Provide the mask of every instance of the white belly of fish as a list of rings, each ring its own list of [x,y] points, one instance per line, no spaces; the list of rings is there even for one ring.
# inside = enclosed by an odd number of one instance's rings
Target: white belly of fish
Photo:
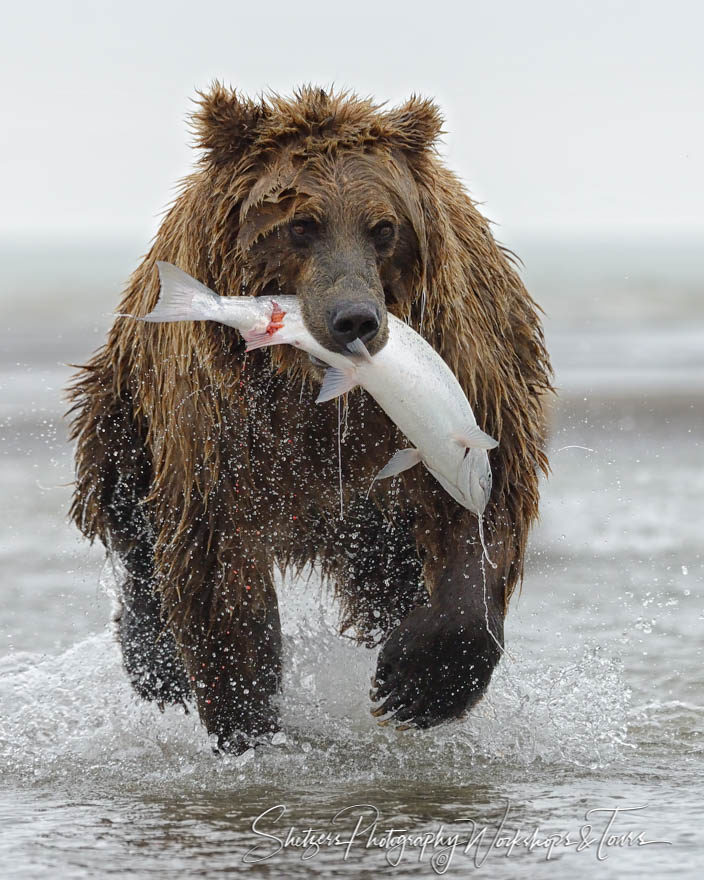
[[[477,424],[473,412],[454,375],[439,355],[406,324],[394,318],[390,320],[389,340],[384,348],[373,357],[371,362],[363,362],[357,368],[359,383],[377,402],[417,450],[420,460],[443,487],[457,502],[480,515],[485,509],[490,489],[491,475],[486,448],[473,448],[471,435],[463,445],[462,438]]]

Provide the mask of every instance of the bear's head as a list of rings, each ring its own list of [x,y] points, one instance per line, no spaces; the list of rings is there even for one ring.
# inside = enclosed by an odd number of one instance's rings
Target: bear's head
[[[194,120],[210,187],[229,203],[226,219],[231,237],[231,255],[242,263],[245,293],[298,295],[306,325],[323,347],[343,352],[347,343],[359,336],[373,354],[384,345],[388,334],[387,308],[407,314],[423,287],[426,257],[426,237],[421,199],[413,167],[431,149],[441,130],[441,114],[432,102],[413,98],[390,112],[345,93],[331,93],[311,88],[301,89],[291,101],[275,96],[255,102],[217,84],[202,95]]]

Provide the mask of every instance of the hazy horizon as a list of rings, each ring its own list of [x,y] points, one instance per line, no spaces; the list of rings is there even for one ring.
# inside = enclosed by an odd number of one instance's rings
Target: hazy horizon
[[[704,63],[699,43],[704,24],[704,8],[693,2],[599,2],[566,6],[554,0],[484,4],[435,3],[431,14],[421,5],[357,3],[353,10],[311,0],[303,12],[282,2],[259,7],[205,1],[197,11],[183,2],[71,3],[71,13],[46,1],[5,10],[0,59],[5,82],[22,84],[5,90],[3,112],[6,134],[0,143],[0,173],[3,177],[2,235],[135,236],[146,243],[195,158],[186,121],[197,89],[218,78],[252,95],[272,89],[286,94],[304,82],[345,87],[396,105],[414,92],[435,98],[447,121],[440,151],[507,242],[524,235],[704,236],[704,117],[699,110]]]

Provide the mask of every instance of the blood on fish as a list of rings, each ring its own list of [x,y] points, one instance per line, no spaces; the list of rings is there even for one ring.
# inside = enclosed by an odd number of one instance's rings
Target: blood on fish
[[[268,336],[273,336],[275,332],[284,326],[283,321],[286,314],[276,302],[272,300],[272,312],[270,320],[265,332]]]

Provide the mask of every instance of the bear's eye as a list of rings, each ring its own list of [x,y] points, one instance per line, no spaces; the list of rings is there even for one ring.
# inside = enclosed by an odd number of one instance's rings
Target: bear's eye
[[[395,233],[395,226],[390,220],[382,220],[372,228],[371,233],[376,245],[382,247],[387,246],[394,239]]]
[[[305,217],[295,217],[291,222],[289,227],[292,240],[297,244],[304,244],[308,243],[317,230],[318,226],[317,222],[313,218]]]

